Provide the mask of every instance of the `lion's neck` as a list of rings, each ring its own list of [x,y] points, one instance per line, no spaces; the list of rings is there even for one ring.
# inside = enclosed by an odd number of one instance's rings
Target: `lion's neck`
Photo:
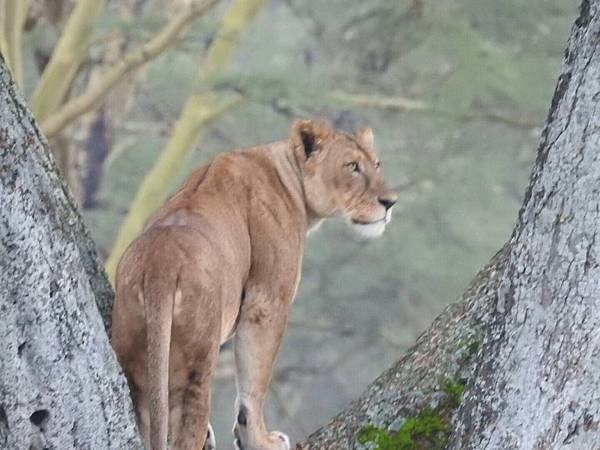
[[[315,214],[307,207],[303,179],[302,170],[294,152],[288,140],[272,144],[271,150],[273,155],[272,159],[280,179],[287,189],[291,198],[298,207],[299,212],[302,216],[306,225],[305,232],[310,232],[317,228],[323,220],[323,218]]]

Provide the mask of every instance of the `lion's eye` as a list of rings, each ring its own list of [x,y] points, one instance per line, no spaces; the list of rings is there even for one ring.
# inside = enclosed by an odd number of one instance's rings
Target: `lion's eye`
[[[345,164],[345,166],[350,168],[353,172],[357,173],[360,172],[360,167],[358,163],[359,162],[353,161]]]
[[[382,164],[381,161],[376,161],[375,164],[375,168],[379,170],[380,169]]]

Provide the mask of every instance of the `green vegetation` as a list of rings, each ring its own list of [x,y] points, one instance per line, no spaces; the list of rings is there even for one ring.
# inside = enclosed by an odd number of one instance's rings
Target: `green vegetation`
[[[376,450],[420,450],[424,449],[441,450],[443,449],[450,435],[450,428],[439,414],[430,408],[426,408],[415,416],[407,419],[397,433],[391,433],[383,429],[370,426],[362,429],[359,438],[359,442],[363,444],[369,443],[373,443],[377,445]]]
[[[481,346],[481,341],[477,340],[474,340],[469,343],[467,347],[468,355],[470,356],[474,356],[479,350]]]
[[[365,444],[370,443],[376,445],[375,450],[443,450],[451,434],[451,420],[452,412],[460,405],[465,387],[463,383],[452,379],[445,379],[441,384],[441,391],[446,394],[443,400],[434,408],[426,407],[414,416],[408,417],[397,431],[389,431],[385,428],[380,428],[372,426],[367,426],[360,431],[358,439],[360,443]]]
[[[451,379],[445,379],[442,385],[442,389],[447,395],[445,402],[445,407],[453,409],[458,407],[461,403],[464,392],[465,386],[464,382]]]

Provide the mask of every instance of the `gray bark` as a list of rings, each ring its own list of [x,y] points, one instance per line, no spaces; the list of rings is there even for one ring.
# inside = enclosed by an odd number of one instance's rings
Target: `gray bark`
[[[127,385],[110,346],[105,329],[110,323],[102,321],[99,307],[108,319],[112,299],[112,292],[100,264],[95,250],[68,191],[58,173],[45,141],[11,80],[4,63],[0,57],[0,339],[2,346],[0,357],[0,449],[119,449],[142,448],[137,432]]]
[[[404,357],[372,384],[361,398],[299,445],[298,449],[334,449],[365,448],[357,441],[360,430],[369,424],[394,432],[426,407],[441,411],[452,431],[443,440],[447,449],[600,449],[600,341],[600,194],[600,0],[583,0],[579,17],[573,26],[562,70],[542,136],[537,158],[514,232],[509,242],[481,272],[459,302],[447,308]],[[440,408],[448,396],[443,387],[444,379],[464,380],[466,388],[463,400],[456,409]],[[410,448],[439,448],[425,438]]]
[[[367,425],[386,428],[392,432],[397,431],[408,417],[412,417],[427,407],[435,408],[447,398],[443,385],[446,380],[460,381],[472,377],[476,362],[483,331],[490,322],[493,310],[495,292],[499,275],[503,269],[508,251],[506,245],[479,273],[459,300],[449,306],[417,340],[416,344],[397,362],[370,385],[360,398],[297,446],[297,450],[367,448],[357,442],[360,431]]]
[[[534,448],[591,449],[600,448],[600,296],[600,156],[600,0],[587,0],[582,3],[580,16],[573,27],[562,71],[545,128],[527,193],[512,238],[506,268],[500,277],[493,320],[488,330],[482,353],[457,420],[458,427],[450,447],[459,449]]]

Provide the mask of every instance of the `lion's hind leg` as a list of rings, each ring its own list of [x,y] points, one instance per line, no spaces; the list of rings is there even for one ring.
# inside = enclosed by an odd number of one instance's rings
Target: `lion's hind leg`
[[[182,286],[181,303],[176,302],[174,306],[174,323],[172,335],[173,340],[171,360],[170,389],[174,395],[170,396],[174,401],[170,406],[172,416],[171,421],[171,440],[174,450],[214,450],[214,433],[209,425],[212,377],[216,369],[220,343],[220,303],[211,303],[209,299],[203,298],[206,291],[198,286],[193,289]]]
[[[214,449],[214,433],[210,427],[208,421],[210,414],[210,383],[212,371],[203,375],[204,369],[199,371],[190,375],[190,383],[183,396],[183,403],[181,406],[181,421],[176,431],[172,437],[174,444],[173,449],[180,450],[197,450],[203,448],[207,450]],[[205,369],[209,369],[205,365]],[[216,354],[214,358],[216,361]]]
[[[182,416],[182,410],[183,402],[178,399],[175,408],[172,408],[170,414],[172,440],[176,438],[179,434]],[[202,450],[216,450],[216,440],[213,428],[209,421],[207,428],[206,439]]]

